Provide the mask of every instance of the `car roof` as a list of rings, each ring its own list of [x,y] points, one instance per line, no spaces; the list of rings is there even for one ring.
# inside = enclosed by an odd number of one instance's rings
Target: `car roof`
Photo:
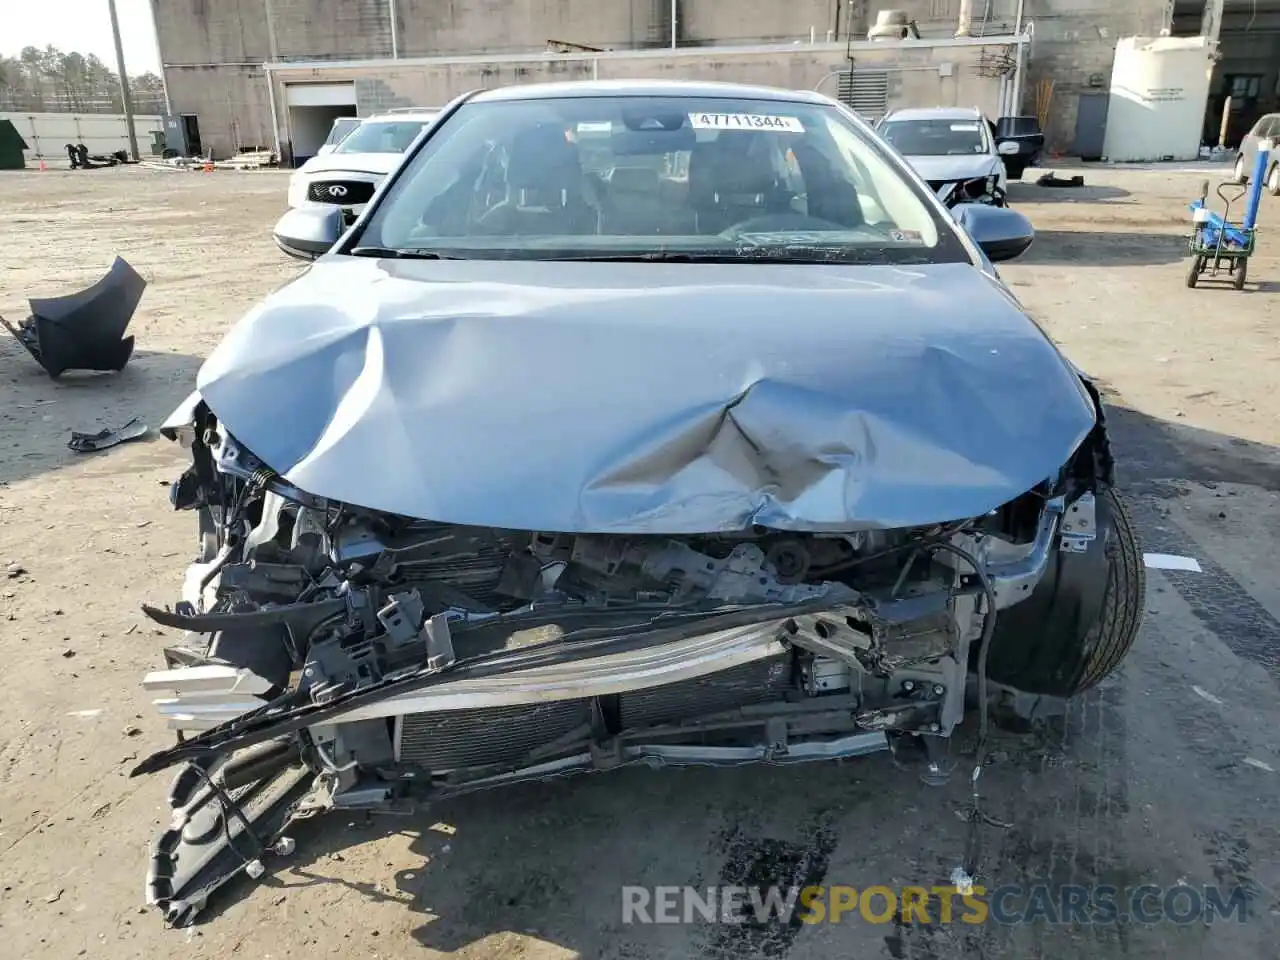
[[[717,97],[826,105],[832,101],[827,97],[809,90],[792,90],[763,86],[705,81],[635,80],[607,80],[603,81],[576,81],[528,84],[481,91],[472,98],[474,102],[514,101],[536,99],[582,98],[618,96]]]
[[[940,120],[966,120],[981,119],[983,115],[977,107],[932,107],[930,108],[906,108],[894,111],[885,117],[886,121],[935,119]]]
[[[377,113],[360,119],[360,122],[375,121],[394,121],[399,120],[408,121],[436,119],[442,111],[438,108],[425,108],[419,109],[415,108]]]

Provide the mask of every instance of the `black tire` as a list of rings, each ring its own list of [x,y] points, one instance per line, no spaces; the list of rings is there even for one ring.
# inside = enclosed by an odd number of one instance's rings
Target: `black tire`
[[[1146,582],[1143,556],[1127,510],[1114,489],[1098,495],[1096,503],[1097,537],[1084,553],[1065,553],[1055,550],[1043,579],[1028,599],[999,612],[986,672],[992,681],[1029,694],[1070,697],[1094,687],[1118,668],[1137,638],[1144,611]]]
[[[1195,288],[1197,284],[1199,275],[1203,267],[1203,258],[1199,256],[1193,256],[1186,277],[1186,286],[1190,288]]]
[[[1243,290],[1246,282],[1247,274],[1247,259],[1243,258],[1236,259],[1235,268],[1233,275],[1233,285],[1235,290]]]
[[[1273,164],[1269,173],[1268,179],[1266,182],[1266,190],[1274,196],[1280,196],[1280,164]]]

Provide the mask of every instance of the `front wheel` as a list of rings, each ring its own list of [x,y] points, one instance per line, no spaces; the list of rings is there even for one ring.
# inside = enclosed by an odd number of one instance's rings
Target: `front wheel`
[[[1116,670],[1136,641],[1144,612],[1146,579],[1143,556],[1125,504],[1112,488],[1096,495],[1096,539],[1081,553],[1054,551],[1044,576],[1029,598],[999,612],[988,658],[988,676],[992,681],[1029,694],[1069,697],[1092,688]]]
[[[1247,273],[1247,258],[1238,258],[1233,273],[1233,285],[1235,290],[1243,290],[1246,281]]]
[[[1186,286],[1190,288],[1195,288],[1198,282],[1198,278],[1204,267],[1204,258],[1201,256],[1193,256],[1186,278]]]
[[[1245,171],[1243,156],[1238,156],[1234,167],[1232,179],[1236,184],[1243,184],[1247,182],[1247,177]]]
[[[1267,183],[1267,190],[1274,196],[1280,196],[1280,164],[1274,164],[1271,168],[1269,177]]]

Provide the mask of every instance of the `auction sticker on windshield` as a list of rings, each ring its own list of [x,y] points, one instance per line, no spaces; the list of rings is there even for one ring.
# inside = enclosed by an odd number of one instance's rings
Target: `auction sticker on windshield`
[[[769,115],[741,114],[691,113],[689,117],[692,128],[699,129],[732,130],[753,131],[760,130],[793,133],[804,133],[804,126],[797,117]]]

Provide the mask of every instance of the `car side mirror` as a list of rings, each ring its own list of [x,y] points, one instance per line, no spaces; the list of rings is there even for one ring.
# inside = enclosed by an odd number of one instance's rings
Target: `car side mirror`
[[[1021,254],[1033,243],[1035,232],[1029,220],[1015,210],[976,203],[961,203],[951,209],[955,220],[973,239],[993,263],[1010,260]]]
[[[1016,141],[1005,140],[997,143],[997,153],[1003,156],[1015,155],[1019,153],[1020,147]]]
[[[278,221],[273,231],[273,238],[280,249],[291,257],[306,260],[314,260],[326,253],[344,234],[344,219],[341,207],[315,206],[294,208],[286,212]]]

